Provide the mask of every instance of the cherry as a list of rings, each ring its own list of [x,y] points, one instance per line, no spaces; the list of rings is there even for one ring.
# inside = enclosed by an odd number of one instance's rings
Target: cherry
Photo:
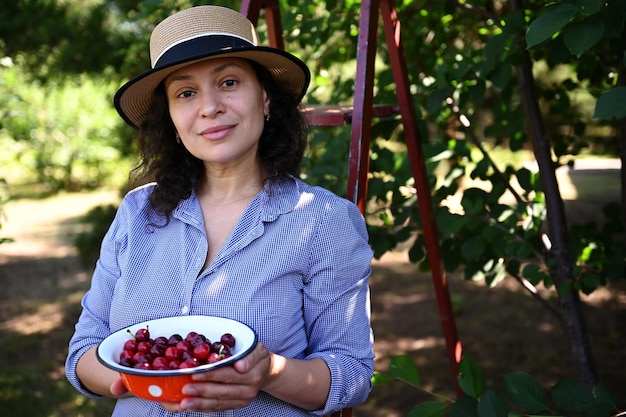
[[[142,352],[138,352],[133,355],[132,359],[135,363],[144,362],[150,362],[151,360],[150,354]]]
[[[207,358],[211,352],[211,348],[209,344],[205,343],[202,343],[194,347],[193,352],[193,356],[199,360],[202,361],[206,359],[208,359]]]
[[[182,356],[183,355],[179,355],[178,349],[174,346],[168,346],[164,353],[164,357],[170,361],[179,360]]]
[[[196,337],[198,334],[198,333],[194,331],[190,331],[186,336],[184,339],[186,341],[190,343],[191,343],[192,339]]]
[[[181,341],[176,344],[176,348],[178,349],[179,355],[181,355],[182,356],[185,352],[189,352],[191,350],[191,346],[188,342],[183,340],[184,341]]]
[[[221,336],[220,341],[221,343],[230,347],[231,348],[233,348],[235,345],[236,341],[233,335],[229,333],[226,333]]]
[[[220,356],[216,352],[212,352],[208,355],[207,359],[207,363],[209,364],[212,364],[217,362],[221,360]]]
[[[148,327],[137,330],[134,335],[128,330],[133,339],[125,341],[119,359],[119,364],[124,366],[147,370],[181,369],[190,368],[209,363],[214,363],[231,356],[231,350],[235,345],[236,341],[233,335],[225,332],[220,338],[220,342],[212,342],[203,334],[193,331],[188,332],[184,339],[178,334],[173,334],[169,337],[161,336],[151,339]]]
[[[179,342],[183,340],[182,336],[181,336],[178,334],[172,334],[168,339],[168,345],[173,346],[174,346]]]
[[[126,358],[132,358],[133,356],[136,352],[135,352],[128,350],[124,349],[120,355],[120,360],[122,360]]]
[[[156,370],[165,370],[169,369],[169,362],[165,357],[159,356],[154,359],[152,363],[152,368]]]
[[[154,344],[156,344],[168,346],[169,344],[168,338],[167,338],[163,336],[160,336],[154,339]]]
[[[179,369],[183,369],[192,368],[196,367],[200,365],[200,363],[196,358],[192,357],[190,357],[184,361],[179,365]]]
[[[138,351],[137,350],[137,343],[135,339],[128,339],[124,344],[123,349],[126,350],[134,352]]]
[[[148,328],[141,328],[136,331],[135,336],[135,340],[137,340],[137,342],[148,341],[150,340],[150,334]]]
[[[141,341],[143,342],[139,342],[137,346],[137,352],[141,352],[145,353],[150,352],[150,350],[152,346],[149,341]]]
[[[227,345],[222,345],[219,352],[223,357],[230,356],[231,356],[231,348]]]
[[[145,370],[149,370],[153,369],[151,363],[149,362],[139,362],[134,365],[134,368],[139,369]]]
[[[204,335],[200,334],[195,334],[193,337],[189,338],[189,335],[185,340],[189,341],[193,348],[194,347],[207,342],[207,338]]]
[[[214,342],[212,346],[212,351],[217,353],[219,355],[226,355],[230,356],[231,350],[229,346],[224,344],[220,342]]]
[[[156,343],[150,347],[150,354],[156,357],[163,356],[167,348],[168,348],[167,345]]]
[[[134,367],[135,363],[132,359],[132,357],[128,358],[122,358],[119,363],[120,365],[132,368]]]

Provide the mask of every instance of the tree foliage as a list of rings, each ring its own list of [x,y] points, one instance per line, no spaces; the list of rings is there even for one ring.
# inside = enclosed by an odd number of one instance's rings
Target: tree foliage
[[[547,416],[586,416],[603,417],[613,415],[617,408],[615,397],[600,385],[588,387],[576,379],[568,378],[559,381],[546,392],[533,377],[523,372],[512,372],[504,375],[503,392],[498,392],[486,387],[485,379],[477,364],[470,358],[466,357],[460,362],[458,381],[464,396],[454,400],[432,392],[425,391],[421,386],[421,378],[419,370],[409,356],[392,356],[388,372],[380,372],[376,374],[374,380],[376,384],[381,384],[397,379],[433,396],[438,401],[424,402],[417,405],[409,412],[408,417],[442,417],[446,415],[453,417],[473,416],[478,417],[506,417],[510,415]]]
[[[116,85],[82,75],[44,83],[30,80],[7,59],[4,65],[0,65],[2,80],[0,84],[0,114],[2,118],[0,125],[0,136],[4,149],[0,162],[6,167],[14,167],[17,159],[22,167],[22,180],[41,185],[40,191],[77,190],[101,186],[112,176],[118,176],[119,160],[131,152],[133,147],[121,132],[126,130],[118,122],[117,114],[110,104],[109,98]]]

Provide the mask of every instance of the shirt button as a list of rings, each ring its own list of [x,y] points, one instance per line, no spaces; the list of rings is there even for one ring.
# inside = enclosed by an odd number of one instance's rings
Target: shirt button
[[[187,305],[185,305],[182,309],[182,314],[187,314],[189,310],[189,306]]]

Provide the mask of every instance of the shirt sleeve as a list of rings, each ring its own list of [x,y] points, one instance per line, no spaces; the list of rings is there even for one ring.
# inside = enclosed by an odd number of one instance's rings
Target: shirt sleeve
[[[127,235],[125,206],[123,202],[117,212],[116,216],[102,242],[100,256],[97,262],[92,278],[91,286],[84,296],[81,303],[82,311],[75,327],[75,331],[69,343],[69,348],[65,366],[67,380],[79,391],[90,398],[97,398],[101,396],[90,391],[83,386],[76,373],[76,367],[79,360],[86,351],[100,343],[110,332],[109,322],[111,303],[116,283],[120,275],[120,268],[118,262],[119,253],[123,249]]]
[[[304,309],[309,342],[309,351],[307,358],[321,358],[326,362],[331,374],[331,385],[325,408],[314,412],[319,415],[358,405],[365,402],[370,391],[373,372],[373,334],[370,323],[370,298],[368,281],[371,271],[372,251],[368,244],[368,235],[363,217],[355,205],[341,198],[339,204],[326,204],[310,253],[310,273],[305,282]]]

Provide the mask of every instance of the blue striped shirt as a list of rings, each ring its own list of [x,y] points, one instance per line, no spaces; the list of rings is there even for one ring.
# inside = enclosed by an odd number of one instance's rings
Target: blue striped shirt
[[[153,227],[151,223],[163,224],[163,219],[156,216],[148,201],[153,184],[134,189],[122,201],[112,224],[104,239],[90,288],[82,300],[83,309],[70,343],[66,367],[67,379],[80,391],[89,397],[98,397],[83,386],[76,375],[76,365],[82,354],[112,332],[146,320],[171,316],[198,315],[216,315],[241,321],[254,329],[268,350],[286,357],[303,359],[320,358],[327,362],[331,375],[331,388],[324,408],[310,413],[262,392],[245,408],[218,413],[180,413],[175,416],[307,416],[323,414],[364,403],[371,388],[370,382],[373,371],[373,337],[371,329],[368,279],[372,254],[363,217],[354,204],[319,187],[313,187],[293,177],[271,179],[253,199],[212,262],[202,271],[208,250],[203,217],[196,194],[179,202],[167,227]],[[118,400],[112,416],[173,416],[157,403],[133,397]]]

